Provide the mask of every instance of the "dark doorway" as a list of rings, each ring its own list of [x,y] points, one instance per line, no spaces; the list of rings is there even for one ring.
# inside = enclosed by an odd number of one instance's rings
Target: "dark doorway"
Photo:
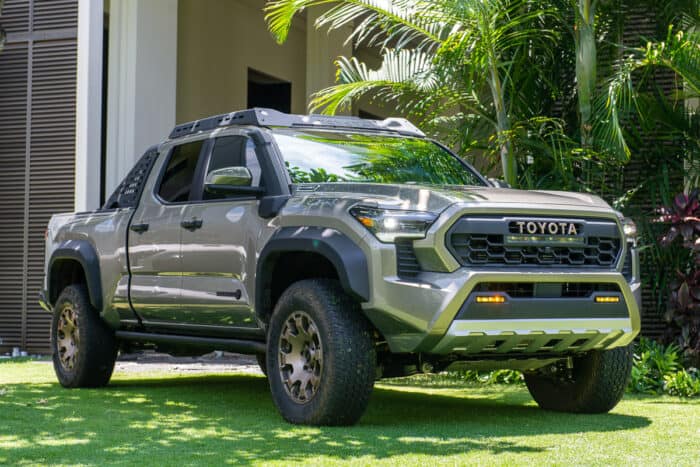
[[[288,114],[291,110],[291,83],[273,77],[248,68],[248,85],[247,100],[248,108],[259,107],[271,108]]]

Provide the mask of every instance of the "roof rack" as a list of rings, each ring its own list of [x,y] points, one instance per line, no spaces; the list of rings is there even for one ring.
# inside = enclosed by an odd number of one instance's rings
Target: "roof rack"
[[[387,132],[409,136],[424,137],[424,133],[406,119],[400,118],[389,118],[382,120],[371,120],[348,116],[300,115],[283,113],[276,110],[263,108],[253,108],[219,115],[178,125],[170,133],[169,138],[174,139],[201,132],[234,125],[247,125],[273,127],[327,128],[353,130],[365,130]]]

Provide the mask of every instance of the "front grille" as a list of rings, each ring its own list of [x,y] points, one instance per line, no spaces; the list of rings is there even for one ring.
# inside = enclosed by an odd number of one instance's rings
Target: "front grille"
[[[563,244],[564,237],[534,235],[521,240],[506,241],[512,239],[512,222],[505,218],[464,218],[458,222],[448,234],[447,243],[452,252],[462,265],[471,266],[497,266],[504,265],[520,267],[535,267],[590,268],[611,269],[615,267],[622,250],[621,240],[615,224],[611,222],[590,221],[586,226],[584,220],[576,224],[578,232],[584,232],[576,236],[566,237],[570,244]]]

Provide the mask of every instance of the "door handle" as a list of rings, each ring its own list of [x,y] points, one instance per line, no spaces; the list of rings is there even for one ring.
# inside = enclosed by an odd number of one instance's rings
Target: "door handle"
[[[133,224],[129,227],[132,231],[140,234],[145,232],[149,229],[149,224],[145,223],[140,223],[142,224]]]
[[[184,228],[190,231],[193,231],[198,229],[202,227],[203,223],[202,219],[198,219],[192,218],[194,219],[182,221],[180,224],[182,228]]]

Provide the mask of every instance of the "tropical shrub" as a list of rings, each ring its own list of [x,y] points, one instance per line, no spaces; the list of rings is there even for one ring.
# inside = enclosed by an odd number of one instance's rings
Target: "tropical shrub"
[[[634,351],[634,364],[632,370],[632,375],[628,389],[632,392],[651,394],[663,394],[665,378],[670,375],[674,374],[681,368],[679,352],[680,350],[676,345],[670,345],[666,347],[652,340],[641,338]]]
[[[634,356],[634,365],[632,369],[631,381],[628,387],[629,392],[657,395],[664,394],[682,397],[693,397],[700,396],[700,373],[694,366],[686,369],[681,366],[682,356],[680,348],[674,344],[666,346],[652,340],[641,338],[635,347]]]
[[[700,372],[695,368],[691,368],[687,370],[684,369],[672,374],[666,375],[664,378],[664,390],[670,395],[685,397],[693,397],[700,396]]]
[[[667,340],[676,343],[682,351],[686,359],[692,364],[697,366],[700,362],[700,211],[699,190],[694,190],[688,194],[683,193],[676,196],[672,205],[660,209],[657,221],[667,226],[667,230],[660,240],[661,245],[669,247],[679,243],[686,251],[686,259],[675,272],[676,278],[669,283],[669,298],[665,317],[669,327],[667,334]]]

